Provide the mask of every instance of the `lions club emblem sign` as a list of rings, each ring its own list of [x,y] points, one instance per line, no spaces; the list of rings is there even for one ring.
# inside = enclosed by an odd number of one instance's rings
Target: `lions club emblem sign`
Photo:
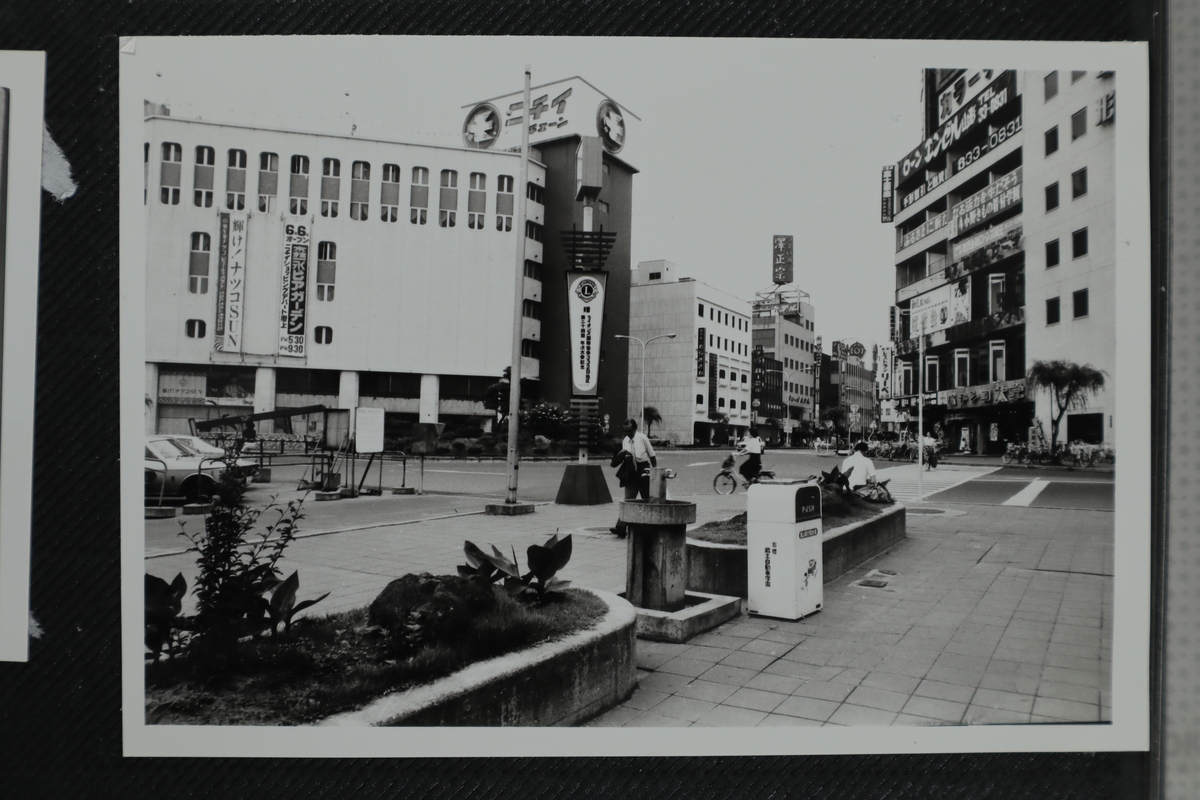
[[[572,361],[572,379],[574,394],[595,395],[597,391],[599,358],[605,283],[605,273],[568,273],[568,307],[570,323],[570,337]]]

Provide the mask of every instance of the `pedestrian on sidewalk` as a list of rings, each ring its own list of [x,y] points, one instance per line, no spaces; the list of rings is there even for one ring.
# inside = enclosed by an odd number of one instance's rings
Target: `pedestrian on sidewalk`
[[[927,471],[932,468],[937,468],[937,461],[938,441],[928,434],[927,430],[922,437],[922,446],[924,450]]]
[[[635,500],[639,495],[644,499],[649,499],[649,469],[657,466],[656,454],[650,441],[638,428],[636,419],[630,418],[624,422],[625,437],[622,443],[622,448],[612,459],[611,466],[616,467],[618,481],[623,490],[625,500]],[[627,531],[624,525],[619,522],[610,530],[620,538],[625,538]]]

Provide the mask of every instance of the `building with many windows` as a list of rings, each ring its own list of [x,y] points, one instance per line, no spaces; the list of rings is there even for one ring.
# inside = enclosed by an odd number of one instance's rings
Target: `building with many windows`
[[[658,410],[663,420],[651,428],[651,435],[680,444],[725,444],[746,432],[751,421],[751,304],[691,278],[675,276],[675,264],[664,260],[641,262],[633,273],[629,312],[629,334],[645,343],[645,404]],[[628,372],[629,417],[640,417],[642,367],[640,344],[631,341]]]
[[[816,418],[818,383],[818,369],[814,366],[815,339],[815,313],[808,294],[799,290],[776,288],[758,293],[753,305],[753,343],[755,351],[764,354],[763,369],[768,372],[761,381],[763,390],[758,409],[758,419],[774,419],[780,423],[780,427],[773,435],[783,441],[794,442],[799,431],[809,429]],[[769,370],[778,370],[772,381]]]
[[[896,295],[892,399],[898,416],[917,419],[918,393],[923,387],[925,420],[947,438],[951,450],[994,453],[1004,451],[1006,441],[1025,441],[1038,427],[1049,440],[1051,412],[1049,395],[1028,393],[1024,379],[1033,362],[1061,359],[1105,370],[1110,389],[1114,378],[1115,222],[1115,91],[1112,73],[926,69],[922,76],[926,138],[894,167],[894,196],[885,192],[885,207],[894,202]],[[1112,392],[1102,391],[1068,414],[1058,440],[1104,441],[1112,435]]]
[[[599,342],[600,411],[616,418],[625,412],[626,349],[615,336],[627,330],[632,177],[636,170],[616,155],[625,139],[620,107],[578,77],[541,88],[556,101],[548,105],[536,90],[530,126],[538,129],[526,186],[518,186],[521,156],[485,131],[520,130],[520,104],[486,101],[471,107],[461,147],[432,146],[175,118],[164,107],[147,104],[145,140],[147,431],[187,431],[187,420],[308,406],[384,408],[390,430],[418,421],[480,425],[494,416],[483,407],[484,390],[511,364],[519,245],[525,246],[521,331],[523,396],[569,405],[571,400],[566,274],[578,265],[560,239],[560,231],[582,227],[585,206],[576,197],[576,151],[585,136],[603,139],[603,190],[590,215],[618,237],[607,253],[606,323]],[[528,200],[525,228],[519,229],[519,191]],[[603,125],[596,119],[596,97],[607,110]]]
[[[819,391],[821,414],[825,419],[822,424],[831,422],[837,427],[847,430],[852,441],[868,437],[873,427],[878,425],[878,409],[875,368],[867,366],[865,360],[866,348],[859,342],[833,341],[831,345],[831,354],[821,354],[821,372],[819,376]]]

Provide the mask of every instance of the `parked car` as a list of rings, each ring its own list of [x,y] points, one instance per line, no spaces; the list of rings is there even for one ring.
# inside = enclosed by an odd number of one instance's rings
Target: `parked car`
[[[212,444],[197,436],[170,434],[169,438],[189,449],[196,454],[208,458],[216,458],[225,460],[228,451]],[[232,468],[232,477],[241,480],[243,484],[249,484],[257,472],[259,465],[253,460],[238,458]]]
[[[145,494],[148,500],[161,497],[184,498],[197,501],[211,496],[216,482],[225,471],[225,464],[215,457],[201,455],[181,441],[167,435],[147,437],[145,444]]]

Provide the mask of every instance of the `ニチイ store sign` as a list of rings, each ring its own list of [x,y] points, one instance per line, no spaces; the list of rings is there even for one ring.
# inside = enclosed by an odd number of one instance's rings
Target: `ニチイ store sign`
[[[1016,97],[1016,82],[1015,71],[1004,72],[974,99],[960,110],[907,156],[898,163],[898,181],[902,182],[930,164],[964,136],[982,124],[1000,109]]]

